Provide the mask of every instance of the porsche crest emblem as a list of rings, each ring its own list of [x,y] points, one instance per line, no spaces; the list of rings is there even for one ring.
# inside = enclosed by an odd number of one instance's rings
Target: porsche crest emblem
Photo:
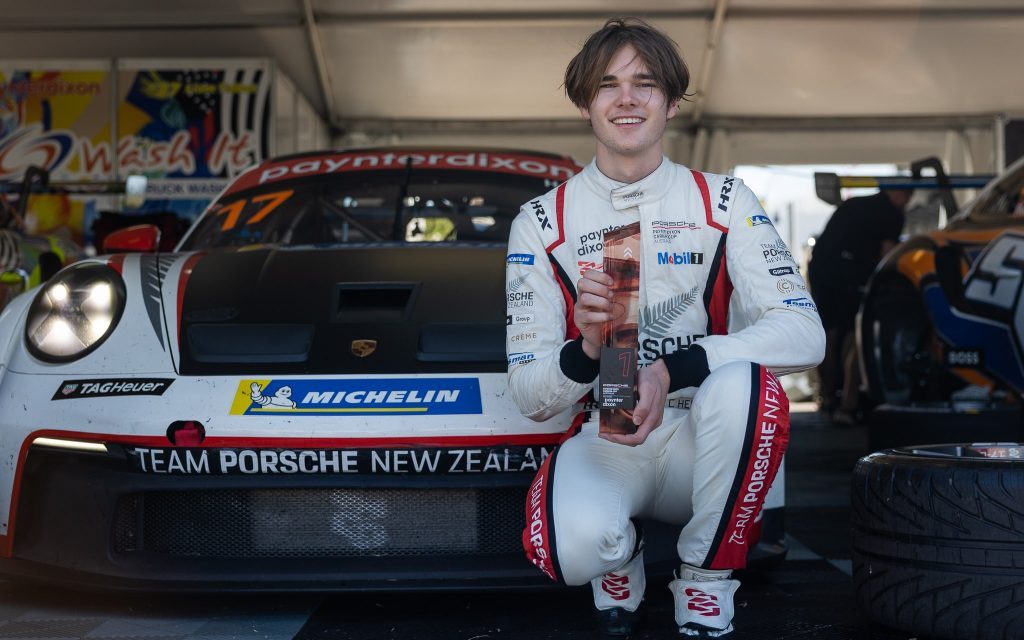
[[[366,357],[374,353],[377,347],[377,340],[369,339],[358,339],[351,342],[351,351],[353,355],[361,358]]]

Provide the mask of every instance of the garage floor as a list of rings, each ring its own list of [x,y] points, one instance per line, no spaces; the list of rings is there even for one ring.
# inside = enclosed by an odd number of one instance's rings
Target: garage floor
[[[61,638],[175,640],[198,639],[331,640],[422,639],[499,640],[578,639],[595,637],[589,613],[589,588],[517,594],[290,595],[286,596],[125,598],[31,587],[0,581],[0,638]],[[856,608],[849,571],[849,473],[856,459],[866,452],[866,428],[838,428],[819,418],[808,405],[793,414],[791,445],[787,455],[786,520],[790,548],[789,559],[777,568],[744,572],[736,599],[735,640],[780,639],[830,640],[835,639],[901,640],[911,636],[872,627]],[[678,638],[672,622],[672,601],[663,579],[652,577],[648,586],[649,625],[635,638]]]

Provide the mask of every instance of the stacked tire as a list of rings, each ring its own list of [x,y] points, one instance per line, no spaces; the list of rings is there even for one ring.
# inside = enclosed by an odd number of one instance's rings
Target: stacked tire
[[[980,445],[934,445],[889,450],[863,457],[855,467],[852,484],[852,552],[854,584],[859,605],[868,617],[882,625],[933,638],[959,638],[999,639],[1024,638],[1024,445],[1010,444]]]

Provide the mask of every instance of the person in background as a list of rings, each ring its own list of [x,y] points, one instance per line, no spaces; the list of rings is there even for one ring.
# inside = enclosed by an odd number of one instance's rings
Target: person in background
[[[874,195],[850,198],[839,205],[816,240],[808,267],[810,288],[826,332],[826,355],[818,368],[820,383],[820,408],[838,424],[854,424],[859,402],[859,366],[854,340],[854,324],[867,282],[879,261],[897,243],[904,224],[904,210],[912,195],[911,190],[883,190]]]

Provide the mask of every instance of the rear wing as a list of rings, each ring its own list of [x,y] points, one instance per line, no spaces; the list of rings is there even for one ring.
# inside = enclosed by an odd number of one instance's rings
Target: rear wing
[[[844,188],[911,189],[938,189],[946,210],[951,216],[959,207],[951,190],[958,189],[973,189],[982,188],[995,178],[995,175],[947,175],[938,159],[932,157],[916,161],[911,166],[911,175],[895,176],[840,176],[834,173],[818,172],[814,174],[816,195],[825,202],[837,206],[842,202],[840,190]],[[931,168],[936,173],[932,176],[922,176],[922,169]]]

